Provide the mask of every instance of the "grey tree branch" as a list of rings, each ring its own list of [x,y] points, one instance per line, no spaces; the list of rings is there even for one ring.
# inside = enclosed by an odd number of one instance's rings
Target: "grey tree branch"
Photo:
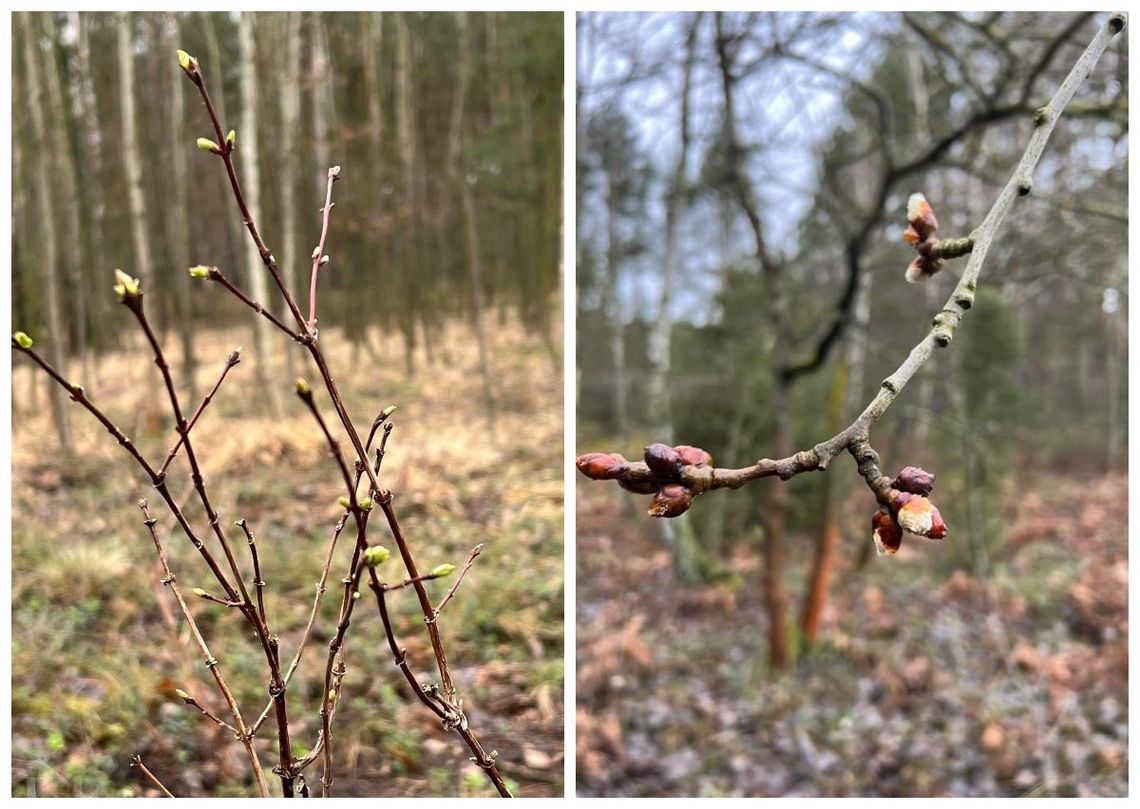
[[[842,431],[810,448],[780,459],[763,458],[744,468],[716,468],[701,463],[680,467],[678,483],[695,495],[722,488],[736,489],[757,479],[776,476],[785,481],[801,473],[826,469],[835,457],[845,451],[851,452],[860,464],[860,471],[878,498],[882,496],[884,478],[875,463],[865,463],[874,455],[868,442],[872,427],[880,420],[908,383],[930,359],[937,349],[948,347],[962,318],[972,305],[978,281],[989,250],[1016,200],[1031,192],[1033,174],[1054,127],[1082,83],[1091,73],[1110,42],[1125,26],[1126,16],[1115,12],[1103,25],[1078,59],[1048,104],[1038,109],[1034,117],[1036,127],[1016,168],[980,225],[970,235],[973,245],[963,274],[927,333],[892,374],[883,380],[876,395],[859,416]],[[632,491],[648,494],[663,483],[644,462],[627,463],[621,474],[607,475]]]

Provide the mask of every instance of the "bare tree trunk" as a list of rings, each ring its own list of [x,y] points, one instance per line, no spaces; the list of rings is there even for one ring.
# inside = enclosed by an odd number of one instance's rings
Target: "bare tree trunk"
[[[65,349],[67,334],[62,315],[59,284],[58,230],[53,201],[54,186],[51,180],[47,150],[35,147],[33,154],[41,230],[42,262],[43,267],[48,330],[48,351],[52,364],[66,376]],[[45,103],[37,52],[40,39],[35,27],[33,14],[22,12],[24,48],[33,144],[44,144],[46,135],[46,127],[43,110]],[[65,394],[62,386],[52,385],[50,389],[52,413],[61,450],[66,454],[70,454],[72,446]]]
[[[818,639],[822,613],[826,605],[840,538],[840,531],[835,512],[836,502],[844,488],[839,484],[840,476],[832,474],[825,477],[822,494],[820,527],[816,539],[815,554],[801,613],[801,630],[806,648],[812,646]],[[829,400],[826,434],[833,435],[843,428],[844,407],[847,390],[847,359],[843,358],[834,373]]]
[[[383,137],[384,133],[383,100],[378,62],[383,43],[383,13],[371,12],[364,15],[364,29],[362,33],[363,51],[363,67],[368,100],[369,176],[371,186],[370,203],[371,230],[374,254],[379,267],[378,273],[382,284],[391,259],[391,247],[383,221],[384,213],[383,188],[385,180],[383,168]],[[370,339],[370,334],[366,333],[361,338],[374,361],[381,364]],[[376,311],[381,317],[381,345],[384,341],[383,329],[386,312]],[[365,325],[370,333],[370,323],[366,318]]]
[[[404,337],[406,372],[412,376],[415,371],[414,353],[416,338],[416,290],[418,271],[418,247],[416,243],[415,166],[413,127],[410,39],[404,12],[395,17],[396,33],[396,116],[397,141],[401,164],[401,229],[403,233],[401,263],[401,289],[403,301],[400,317],[401,330]]]
[[[467,261],[472,287],[472,321],[477,345],[479,370],[481,378],[486,422],[493,441],[497,441],[494,399],[492,389],[483,320],[484,306],[482,280],[482,263],[472,186],[463,163],[463,148],[466,98],[473,69],[466,13],[460,11],[457,15],[459,61],[459,82],[454,101],[450,143],[451,159],[449,167],[453,182],[459,186],[466,239]]]
[[[126,168],[131,231],[135,263],[129,274],[140,278],[144,289],[152,279],[153,269],[151,245],[147,220],[147,208],[142,181],[141,157],[139,153],[138,130],[134,92],[135,80],[131,17],[130,12],[120,12],[117,25],[122,144],[122,152]]]
[[[282,80],[280,87],[282,126],[281,130],[280,199],[283,232],[282,269],[285,282],[289,289],[297,291],[297,267],[300,256],[298,249],[297,226],[297,168],[299,157],[297,150],[297,133],[300,123],[300,64],[301,42],[300,27],[301,17],[299,12],[287,12],[283,14],[284,64]],[[296,374],[295,351],[286,351],[288,377],[293,378]],[[288,305],[282,300],[282,312],[287,321],[290,314]]]
[[[44,86],[46,91],[47,128],[45,145],[53,163],[53,178],[60,192],[57,198],[64,233],[69,235],[62,240],[64,272],[69,290],[71,340],[80,362],[83,378],[88,380],[91,368],[87,345],[88,341],[87,297],[80,269],[84,266],[75,163],[68,137],[68,124],[65,99],[61,86],[55,55],[55,42],[57,38],[52,14],[35,15],[43,24],[43,34],[52,46],[43,53]]]
[[[74,116],[79,129],[81,151],[84,167],[82,202],[87,218],[86,236],[90,267],[103,268],[107,264],[104,238],[105,218],[105,206],[102,185],[103,173],[101,124],[91,74],[90,41],[89,36],[90,20],[76,12],[69,12],[69,24],[76,30],[76,73],[70,83]],[[93,338],[109,307],[103,303],[108,297],[95,294],[88,308],[88,319],[93,325]],[[95,385],[94,372],[84,369],[85,384]],[[90,292],[93,286],[89,282],[83,285],[83,292]]]
[[[177,331],[182,350],[182,380],[192,400],[197,400],[196,367],[190,281],[186,269],[197,262],[193,260],[190,235],[186,215],[189,181],[187,148],[190,144],[182,124],[185,118],[184,89],[182,78],[171,71],[169,144],[173,179],[170,203],[166,206],[171,237],[170,271],[174,273],[176,296]],[[173,53],[180,45],[179,19],[176,11],[167,14],[166,52]]]
[[[249,213],[254,221],[260,221],[260,184],[257,137],[257,103],[259,94],[252,13],[241,13],[239,24],[239,36],[241,56],[242,113],[239,146],[241,154],[242,184]],[[263,318],[255,318],[256,370],[260,387],[267,391],[271,411],[275,418],[282,412],[280,393],[271,373],[272,347],[270,337],[270,324]],[[267,287],[264,268],[258,251],[252,240],[247,240],[246,265],[249,269],[250,287],[253,299],[263,303],[267,300]]]
[[[210,94],[224,128],[231,125],[226,113],[225,92],[223,77],[222,61],[219,44],[219,38],[212,13],[203,13],[206,48],[208,54],[210,70],[218,76],[216,90]],[[226,256],[235,268],[241,265],[240,257],[244,248],[246,235],[242,233],[242,223],[238,217],[228,216],[224,218],[227,244]],[[228,196],[228,190],[219,185],[219,192]],[[221,177],[217,179],[219,183],[224,182]],[[244,276],[239,276],[244,284]]]

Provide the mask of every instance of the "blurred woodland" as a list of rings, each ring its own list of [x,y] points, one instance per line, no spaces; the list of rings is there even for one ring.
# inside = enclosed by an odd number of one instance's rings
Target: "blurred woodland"
[[[189,278],[190,265],[216,265],[251,297],[280,312],[284,306],[246,232],[218,158],[195,147],[196,138],[214,135],[200,99],[174,56],[180,47],[197,57],[224,127],[236,129],[236,165],[250,210],[303,309],[308,310],[310,252],[319,236],[329,166],[341,165],[320,283],[320,341],[349,413],[365,425],[387,404],[399,404],[384,466],[405,531],[423,565],[461,564],[476,543],[486,546],[438,623],[465,712],[516,795],[563,794],[563,656],[561,286],[563,15],[410,13],[213,13],[15,14],[13,21],[13,322],[151,458],[163,457],[177,431],[146,343],[112,291],[114,266],[140,278],[181,395],[196,403],[216,380],[228,353],[243,343],[242,359],[193,430],[224,522],[248,517],[260,549],[269,621],[291,657],[302,635],[344,488],[325,439],[293,392],[296,377],[315,373],[303,350],[216,286]],[[13,356],[13,795],[158,795],[153,785],[128,765],[137,753],[177,796],[250,795],[254,789],[242,745],[182,702],[177,688],[221,704],[162,576],[135,501],[155,491],[102,427],[26,360]],[[384,629],[375,613],[354,617],[337,717],[336,795],[494,795],[494,789],[463,743],[418,702],[389,655]],[[190,608],[245,710],[266,701],[266,663],[236,611],[194,601]],[[289,688],[294,754],[305,756],[321,729],[324,659],[337,624],[338,599],[325,595],[307,654]],[[434,656],[413,591],[391,593],[391,618],[413,671],[429,675]],[[210,583],[191,543],[170,538],[165,550],[184,590]],[[206,524],[181,454],[170,468],[171,489],[192,522]],[[338,581],[353,549],[342,540],[332,570]],[[173,518],[156,508],[159,532],[171,532]],[[448,585],[430,580],[429,596],[438,602]],[[273,729],[254,743],[271,757]]]
[[[873,431],[886,474],[913,464],[933,471],[950,536],[939,544],[910,537],[896,556],[876,558],[870,536],[874,499],[846,456],[823,473],[709,493],[678,520],[650,520],[646,498],[578,479],[578,754],[580,794],[905,795],[1126,794],[1127,790],[1127,271],[1127,28],[1111,44],[1054,129],[1028,196],[1017,201],[989,254],[974,303],[950,348],[936,353]],[[1026,147],[1037,108],[1047,102],[1108,15],[995,13],[819,14],[781,13],[603,14],[578,16],[578,452],[614,450],[636,460],[647,442],[696,445],[711,452],[718,466],[739,467],[813,446],[850,424],[922,336],[952,290],[963,265],[954,263],[921,285],[903,280],[914,251],[902,240],[908,195],[925,193],[946,236],[963,236],[978,226]]]
[[[13,131],[13,248],[13,321],[52,351],[54,365],[74,362],[90,377],[93,357],[122,343],[108,280],[114,266],[144,280],[162,329],[176,334],[187,360],[187,384],[197,361],[193,337],[202,326],[239,323],[265,330],[247,342],[261,381],[277,369],[265,356],[291,356],[280,337],[222,296],[191,290],[186,267],[215,264],[259,301],[266,277],[227,189],[226,178],[194,145],[197,137],[211,134],[199,100],[177,66],[176,48],[196,55],[211,86],[223,127],[237,131],[237,162],[254,216],[305,307],[309,254],[318,237],[327,168],[342,165],[328,250],[332,259],[321,280],[322,326],[340,326],[354,346],[414,373],[419,344],[434,362],[441,323],[459,318],[481,335],[517,316],[557,360],[562,150],[562,18],[560,14],[338,13],[274,13],[242,14],[174,13],[17,14],[13,27]],[[486,351],[476,369],[485,377],[485,409],[494,408]],[[56,423],[68,422],[63,395],[53,395]],[[271,404],[279,413],[281,396],[274,390]]]

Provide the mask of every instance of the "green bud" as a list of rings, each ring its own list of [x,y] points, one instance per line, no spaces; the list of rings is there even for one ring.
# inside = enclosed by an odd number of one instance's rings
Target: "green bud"
[[[328,693],[328,699],[330,702],[335,701],[336,697],[336,691],[331,689]]]
[[[303,378],[298,378],[296,382],[296,391],[298,395],[305,396],[311,395],[311,389],[308,383]]]
[[[449,563],[445,563],[437,566],[431,571],[431,575],[438,577],[446,577],[451,575],[456,569],[455,565]]]
[[[198,150],[217,153],[221,151],[219,146],[213,141],[205,137],[201,137],[196,140]]]
[[[33,341],[24,331],[17,331],[13,336],[13,338],[19,346],[20,348],[27,349],[33,346]]]
[[[204,265],[196,265],[196,266],[189,268],[189,274],[192,278],[199,279],[207,279],[210,275],[211,268]]]
[[[115,292],[121,300],[138,297],[140,293],[139,287],[140,283],[139,279],[133,278],[125,273],[120,269],[115,269],[114,272],[116,283],[113,288]]]
[[[185,691],[181,689],[176,689],[175,692],[178,697],[185,701],[190,701],[190,695]]]
[[[227,143],[232,147],[236,144],[236,130],[231,129],[228,133],[226,139]]]
[[[350,499],[346,496],[342,496],[338,498],[338,503],[342,508],[347,509],[350,507]]]
[[[381,412],[381,418],[386,419],[392,415],[398,408],[398,405],[393,404],[384,408]]]
[[[360,597],[360,592],[358,591],[354,591],[352,596],[353,600],[358,600]]]
[[[382,546],[372,546],[366,549],[363,555],[364,560],[370,567],[375,567],[385,562],[390,557],[390,553],[388,549]]]
[[[370,497],[364,497],[357,502],[359,506],[362,511],[367,512],[371,510],[373,505],[372,501]]]
[[[200,597],[206,597],[207,593],[204,589],[200,588],[194,588],[193,591],[194,594]]]
[[[192,69],[197,67],[198,63],[197,59],[181,49],[176,51],[180,67],[185,71],[189,73]]]

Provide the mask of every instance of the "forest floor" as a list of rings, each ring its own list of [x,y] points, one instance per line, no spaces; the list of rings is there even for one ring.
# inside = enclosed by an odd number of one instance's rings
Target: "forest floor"
[[[221,716],[226,712],[170,595],[158,584],[159,568],[135,501],[148,495],[174,571],[248,721],[267,701],[264,661],[238,616],[188,594],[191,587],[210,585],[200,560],[128,456],[87,414],[70,405],[76,451],[70,460],[57,455],[42,378],[33,403],[29,362],[14,356],[12,781],[14,796],[157,795],[155,788],[128,765],[136,752],[177,796],[254,795],[247,761],[239,743],[177,699],[175,688],[188,691]],[[560,361],[518,324],[500,324],[490,339],[498,417],[496,441],[486,429],[473,339],[458,325],[447,328],[429,365],[421,349],[418,374],[407,378],[398,338],[383,342],[385,363],[352,354],[336,331],[321,334],[350,411],[365,428],[384,405],[399,404],[382,476],[395,493],[397,512],[422,569],[449,561],[459,567],[477,542],[487,546],[439,621],[449,660],[470,724],[519,796],[561,796],[563,789],[563,545],[562,378]],[[192,435],[224,524],[246,517],[258,540],[271,628],[280,634],[283,654],[292,659],[310,606],[344,488],[321,435],[293,391],[293,371],[278,367],[284,415],[270,420],[255,388],[253,360],[234,369]],[[347,638],[347,674],[334,728],[334,796],[491,795],[495,792],[463,744],[417,702],[392,662],[375,609],[361,599]],[[162,457],[174,434],[155,366],[139,344],[103,359],[85,389],[152,459]],[[352,539],[341,539],[313,639],[289,691],[295,752],[304,753],[317,739],[324,664]],[[395,628],[421,681],[433,680],[434,661],[413,592],[409,588],[390,595]],[[252,344],[248,330],[202,336],[198,387],[207,390],[234,344]],[[172,468],[173,490],[196,525],[206,528],[181,456]],[[256,742],[267,777],[276,760],[275,723],[271,716]],[[327,420],[334,420],[327,398],[295,346]],[[372,541],[394,547],[387,532],[373,522]],[[320,763],[305,772],[319,795]],[[438,601],[450,582],[427,586]],[[404,578],[394,559],[385,579]]]
[[[1127,795],[1127,478],[1121,475],[1094,480],[1042,479],[1005,504],[1005,545],[993,555],[987,579],[939,563],[945,544],[910,541],[896,557],[874,557],[860,570],[851,565],[856,545],[870,537],[847,537],[817,646],[784,674],[773,674],[765,667],[766,638],[759,582],[759,549],[742,547],[728,563],[740,585],[682,586],[672,575],[669,554],[655,536],[642,499],[585,480],[578,490],[578,591],[577,754],[579,795],[907,796]],[[807,554],[790,554],[789,593],[802,593]],[[811,537],[789,536],[788,546],[811,547]],[[966,541],[960,530],[946,541]]]

